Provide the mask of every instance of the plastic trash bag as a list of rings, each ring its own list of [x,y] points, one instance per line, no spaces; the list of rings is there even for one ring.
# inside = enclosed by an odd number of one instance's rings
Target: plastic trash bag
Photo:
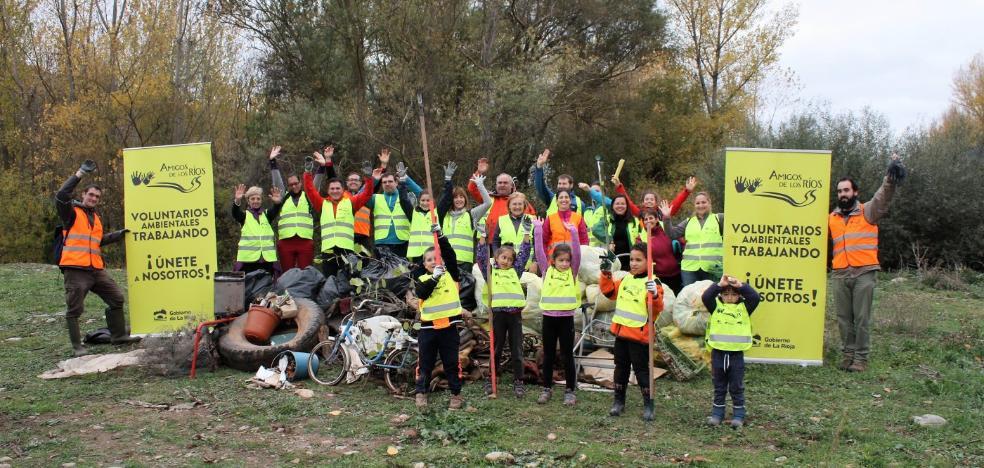
[[[244,301],[244,310],[248,310],[250,303],[256,298],[263,298],[273,289],[274,285],[272,277],[266,270],[255,270],[245,274],[244,287],[245,294]]]
[[[354,289],[350,282],[350,274],[345,269],[340,269],[336,275],[328,277],[325,281],[318,294],[316,302],[323,308],[327,308],[336,300],[340,298],[349,296],[353,293]]]
[[[288,291],[293,298],[315,299],[321,286],[325,279],[321,272],[315,266],[309,266],[303,269],[293,268],[286,271],[278,279],[274,290],[279,296]]]
[[[709,280],[702,280],[687,286],[682,289],[676,299],[673,308],[673,321],[682,333],[689,335],[696,335],[703,336],[705,331],[710,314],[706,309],[702,301],[702,296],[704,292],[714,282]]]

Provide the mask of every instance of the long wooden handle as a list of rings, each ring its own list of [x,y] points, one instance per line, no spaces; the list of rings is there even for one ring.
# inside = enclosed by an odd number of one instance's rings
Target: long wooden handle
[[[650,399],[654,399],[655,394],[654,385],[655,380],[654,349],[654,340],[655,336],[652,303],[653,293],[649,292],[647,295],[647,315],[649,355],[648,363],[649,369],[649,393]],[[654,238],[647,232],[647,263],[648,281],[653,281],[652,252],[651,246]]]
[[[624,159],[620,159],[618,163],[617,167],[614,173],[614,178],[618,179],[623,168],[625,161]]]

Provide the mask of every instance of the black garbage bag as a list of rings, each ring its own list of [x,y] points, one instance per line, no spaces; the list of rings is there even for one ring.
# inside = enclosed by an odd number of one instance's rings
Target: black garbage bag
[[[245,285],[244,310],[248,310],[250,303],[257,297],[262,298],[266,296],[268,292],[272,290],[274,286],[272,275],[268,272],[264,270],[255,270],[245,274]]]
[[[413,282],[411,279],[409,274],[405,274],[392,278],[383,280],[383,285],[384,289],[391,292],[395,296],[399,298],[405,298],[408,291],[410,291],[413,287]]]
[[[340,269],[336,275],[327,277],[318,294],[316,302],[324,309],[330,307],[333,302],[338,299],[349,296],[354,292],[354,288],[350,283],[350,274],[344,269]]]
[[[462,270],[461,273],[461,280],[459,284],[459,300],[462,308],[471,311],[476,310],[478,305],[475,299],[475,292],[476,282],[474,276],[469,272]]]
[[[400,257],[387,250],[380,250],[378,258],[364,258],[362,262],[362,267],[359,273],[361,277],[371,281],[378,281],[384,279],[393,279],[410,272],[412,268],[408,259]]]
[[[286,271],[278,278],[274,291],[279,295],[289,292],[291,296],[296,298],[313,299],[317,297],[320,288],[325,279],[321,272],[315,266],[309,266],[303,269],[293,268]]]

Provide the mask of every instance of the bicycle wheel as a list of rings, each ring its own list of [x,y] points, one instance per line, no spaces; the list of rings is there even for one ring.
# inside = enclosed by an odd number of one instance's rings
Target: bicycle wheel
[[[416,375],[419,356],[417,350],[413,348],[407,348],[394,350],[384,359],[384,364],[398,367],[385,369],[385,382],[389,390],[394,394],[403,396],[413,394],[415,390],[416,382]]]
[[[335,346],[336,337],[330,337],[318,344],[312,349],[311,354],[317,356],[320,362],[316,373],[314,372],[313,365],[313,359],[308,359],[308,373],[311,378],[320,384],[333,386],[339,384],[344,378],[349,365],[349,358],[343,346]]]

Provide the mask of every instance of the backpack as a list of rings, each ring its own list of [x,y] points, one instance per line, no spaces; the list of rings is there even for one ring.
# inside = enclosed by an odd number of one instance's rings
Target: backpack
[[[54,229],[52,239],[52,246],[50,264],[59,265],[65,241],[66,231],[63,225],[57,225]]]

